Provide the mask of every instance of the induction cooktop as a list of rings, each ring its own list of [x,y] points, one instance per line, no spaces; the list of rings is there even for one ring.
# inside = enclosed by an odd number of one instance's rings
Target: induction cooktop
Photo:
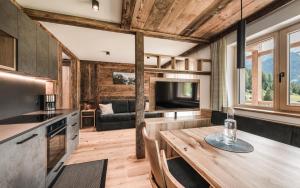
[[[15,124],[31,123],[35,123],[42,122],[57,116],[62,114],[60,113],[50,113],[48,114],[36,114],[22,115],[9,118],[1,120],[0,121],[0,125]]]

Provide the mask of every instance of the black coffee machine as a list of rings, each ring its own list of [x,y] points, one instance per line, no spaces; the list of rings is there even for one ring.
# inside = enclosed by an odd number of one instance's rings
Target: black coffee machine
[[[44,95],[40,95],[40,109],[46,111],[52,111],[56,110],[56,95],[54,94],[48,94]]]

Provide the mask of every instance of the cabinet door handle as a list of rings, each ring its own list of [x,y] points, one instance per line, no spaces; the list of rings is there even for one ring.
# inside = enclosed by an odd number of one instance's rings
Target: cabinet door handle
[[[22,144],[35,137],[39,135],[38,134],[34,134],[29,137],[23,140],[16,143],[17,144]]]
[[[73,127],[77,125],[77,123],[75,123],[71,125]]]
[[[71,139],[74,140],[76,139],[78,135],[76,135]]]
[[[72,113],[72,117],[76,116],[78,113],[74,113],[73,115]]]
[[[59,166],[58,166],[56,170],[53,171],[56,173],[60,170],[64,163],[65,162],[61,162]]]

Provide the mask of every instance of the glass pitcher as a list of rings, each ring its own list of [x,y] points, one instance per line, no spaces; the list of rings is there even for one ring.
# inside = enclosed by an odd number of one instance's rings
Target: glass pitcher
[[[224,123],[223,139],[225,144],[227,145],[231,145],[235,143],[237,140],[237,134],[236,136],[237,128],[237,124],[235,119],[234,121],[234,109],[232,108],[228,108],[227,113],[227,118]]]

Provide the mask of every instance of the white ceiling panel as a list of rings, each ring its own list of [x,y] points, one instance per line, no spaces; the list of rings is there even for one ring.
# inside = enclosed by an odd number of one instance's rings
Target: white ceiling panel
[[[130,63],[135,63],[135,40],[134,35],[112,32],[104,31],[93,29],[72,26],[50,23],[44,22],[40,22],[52,33],[67,47],[77,56],[82,60],[101,61],[107,62]],[[193,47],[197,44],[192,43],[161,39],[149,37],[145,37],[145,53],[152,53],[176,56]],[[109,56],[104,53],[107,51],[111,52]],[[152,59],[149,63],[156,63]]]
[[[16,0],[22,6],[28,8],[46,11],[64,14],[82,17],[105,21],[117,23],[121,23],[122,4],[122,0],[98,0],[100,5],[100,10],[95,12],[92,8],[92,0]]]

